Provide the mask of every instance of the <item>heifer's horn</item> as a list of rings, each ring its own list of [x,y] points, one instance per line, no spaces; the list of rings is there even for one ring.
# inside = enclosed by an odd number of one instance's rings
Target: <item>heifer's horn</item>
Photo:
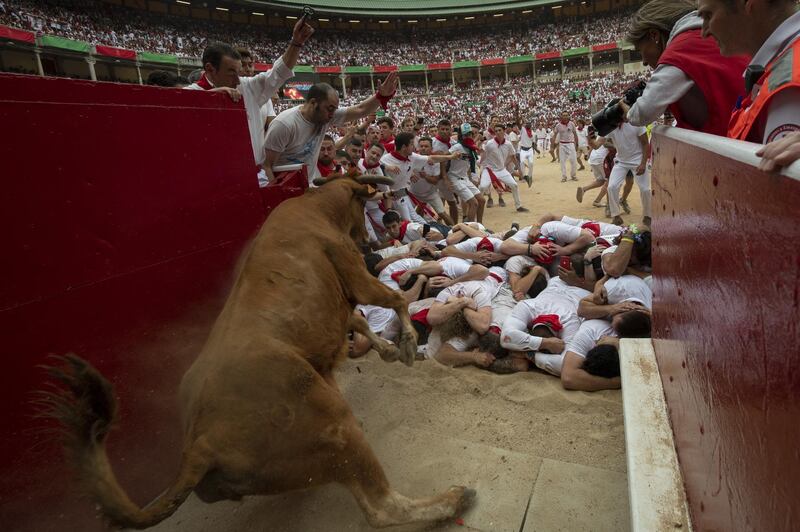
[[[362,175],[356,177],[355,180],[361,184],[380,185],[378,184],[387,185],[394,185],[394,181],[391,177],[381,176]]]

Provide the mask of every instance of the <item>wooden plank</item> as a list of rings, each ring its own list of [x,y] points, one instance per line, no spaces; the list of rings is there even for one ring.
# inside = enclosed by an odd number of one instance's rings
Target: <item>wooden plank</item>
[[[644,532],[674,530],[691,530],[682,478],[678,464],[671,427],[669,422],[661,379],[651,339],[621,339],[620,344],[620,365],[622,381],[624,419],[628,473],[629,496],[631,512],[631,530]]]

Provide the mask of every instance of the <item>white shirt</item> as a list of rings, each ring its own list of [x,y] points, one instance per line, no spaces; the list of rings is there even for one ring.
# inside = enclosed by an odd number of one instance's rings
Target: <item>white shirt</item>
[[[598,224],[600,233],[601,236],[612,237],[612,238],[617,236],[624,231],[624,228],[620,226],[608,223],[584,219],[572,218],[568,216],[563,216],[560,222],[575,226],[580,227],[587,223],[594,223]]]
[[[530,335],[529,331],[534,319],[542,315],[556,314],[562,326],[561,332],[556,332],[556,336],[567,342],[571,341],[580,328],[581,320],[577,315],[577,311],[580,300],[589,295],[589,291],[576,287],[571,287],[556,277],[549,279],[548,286],[536,298],[519,301],[503,324],[501,339],[501,345],[509,350],[518,351],[536,351],[541,347],[542,338]]]
[[[506,169],[506,164],[510,157],[515,156],[515,151],[513,146],[507,139],[499,146],[497,142],[494,138],[486,142],[481,159],[481,168],[490,168],[496,172]]]
[[[591,152],[589,156],[588,163],[592,166],[599,165],[603,165],[606,157],[608,156],[609,150],[605,145],[601,145],[600,148],[594,149]]]
[[[412,172],[419,175],[418,180],[410,185],[410,189],[413,194],[420,197],[423,201],[434,194],[438,194],[438,183],[434,184],[427,180],[424,176],[438,176],[440,173],[440,163],[431,163],[429,159],[425,156],[414,154],[416,156],[411,158],[412,166]]]
[[[435,299],[438,303],[446,303],[450,297],[470,297],[475,301],[478,309],[487,307],[491,307],[491,302],[493,295],[487,288],[483,281],[468,281],[456,283],[442,290]]]
[[[372,305],[359,305],[354,308],[357,310],[364,316],[368,323],[370,330],[379,335],[394,319],[396,315],[394,310]]]
[[[548,136],[548,132],[544,128],[540,128],[535,131],[536,138],[539,140],[543,140],[547,138]]]
[[[580,237],[582,229],[580,227],[572,225],[559,221],[552,221],[542,224],[540,231],[542,236],[553,239],[554,242],[560,246],[566,245],[576,241]]]
[[[392,274],[399,271],[406,271],[418,268],[423,262],[421,259],[411,258],[404,258],[391,263],[384,268],[380,273],[378,279],[380,282],[392,288],[397,284],[391,277]]]
[[[454,143],[450,142],[447,144],[444,143],[435,136],[432,140],[432,153],[437,154],[441,154],[445,155],[450,153],[450,149]]]
[[[650,310],[652,307],[652,292],[648,285],[640,278],[634,275],[624,275],[617,278],[611,278],[607,280],[604,286],[609,304],[614,304],[626,301],[638,302]]]
[[[642,135],[646,134],[646,128],[634,126],[624,121],[620,126],[616,128],[605,137],[612,139],[617,150],[615,161],[616,164],[635,167],[642,163],[642,147],[639,138]]]
[[[518,134],[512,131],[512,132],[507,134],[506,137],[506,141],[511,142],[512,145],[515,149],[515,151],[519,151],[518,149],[520,138]]]
[[[577,135],[578,139],[578,147],[588,147],[588,128],[584,126],[583,128],[576,128]]]
[[[577,132],[575,124],[570,120],[566,125],[561,122],[558,122],[555,127],[555,133],[559,142],[568,144],[575,142],[575,136]]]
[[[585,320],[580,326],[579,330],[572,339],[566,346],[566,351],[574,353],[577,355],[585,358],[588,352],[596,346],[598,340],[605,336],[617,336],[609,321],[598,319],[592,319],[590,320]]]
[[[265,152],[264,121],[261,114],[261,107],[265,105],[284,83],[293,77],[293,71],[284,64],[283,59],[279,58],[270,70],[251,77],[241,77],[238,89],[244,101],[255,164],[260,167],[265,161]],[[191,90],[202,90],[204,89],[195,83],[184,88]],[[313,162],[317,161],[315,156]]]
[[[519,144],[520,148],[531,148],[537,134],[533,130],[529,136],[526,128],[523,127],[520,131],[520,137]]]
[[[276,112],[275,112],[273,104],[271,99],[260,108],[260,112],[262,120],[262,123],[266,124],[266,120],[268,117],[272,117],[276,116]]]
[[[470,170],[469,155],[469,150],[459,143],[454,143],[449,150],[449,154],[458,153],[463,154],[461,159],[455,159],[450,161],[448,175],[460,179],[468,179]]]
[[[298,106],[282,112],[272,121],[268,129],[265,141],[265,149],[277,152],[279,156],[273,165],[303,164],[308,167],[310,180],[318,175],[316,164],[323,139],[330,124],[343,125],[346,109],[342,108],[336,110],[331,122],[318,127],[304,118],[301,112],[302,106]]]
[[[485,238],[488,238],[494,248],[494,252],[499,253],[503,241],[500,239],[492,237],[474,237],[457,244],[454,247],[460,251],[470,253],[476,253],[478,244]]]
[[[399,173],[389,175],[394,179],[394,183],[391,187],[391,190],[401,190],[409,187],[414,163],[418,161],[423,161],[427,163],[428,158],[414,153],[405,161],[398,159],[388,152],[381,157],[381,164],[388,166],[394,166],[399,168]]]
[[[441,266],[443,271],[442,275],[446,276],[451,279],[455,279],[467,273],[472,264],[467,260],[455,257],[445,257],[438,260],[438,261]]]

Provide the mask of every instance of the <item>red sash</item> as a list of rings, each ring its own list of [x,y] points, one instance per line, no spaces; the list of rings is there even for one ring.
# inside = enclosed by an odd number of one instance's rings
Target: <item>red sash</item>
[[[494,273],[490,272],[488,275],[488,276],[493,278],[502,284],[503,283],[503,279],[498,275]]]
[[[580,228],[589,230],[594,236],[596,238],[600,236],[600,227],[599,223],[595,222],[587,222],[582,224]]]
[[[545,325],[549,327],[553,332],[557,332],[562,331],[563,327],[560,322],[558,315],[552,314],[544,314],[537,317],[533,319],[531,323],[531,327],[538,325]]]
[[[424,309],[420,311],[411,315],[410,318],[413,321],[420,323],[426,327],[429,332],[432,328],[428,322],[427,317],[430,309]]]
[[[407,270],[400,270],[395,272],[394,272],[390,275],[391,279],[399,284],[399,279],[402,275],[406,273]]]
[[[477,245],[476,251],[480,251],[485,250],[492,252],[494,252],[494,245],[488,237],[483,237]]]
[[[406,193],[409,198],[416,207],[420,208],[423,212],[423,214],[426,214],[434,219],[437,219],[437,214],[424,202],[415,197],[412,193],[407,190]]]
[[[496,191],[500,193],[505,192],[509,192],[509,190],[504,183],[500,181],[494,173],[491,168],[487,167],[486,169],[489,174],[492,186]]]

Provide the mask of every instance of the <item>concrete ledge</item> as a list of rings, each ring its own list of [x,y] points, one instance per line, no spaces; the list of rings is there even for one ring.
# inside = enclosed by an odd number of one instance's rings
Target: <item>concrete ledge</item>
[[[684,488],[665,402],[661,379],[651,339],[621,339],[620,344],[620,359],[630,507],[631,511],[631,530],[644,532],[678,530],[691,530]]]

